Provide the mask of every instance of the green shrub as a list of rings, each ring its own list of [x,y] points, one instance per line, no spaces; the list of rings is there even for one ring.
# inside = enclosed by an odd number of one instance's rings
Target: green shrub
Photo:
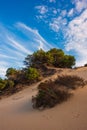
[[[0,90],[2,90],[6,87],[7,83],[7,81],[0,78]]]
[[[59,103],[60,103],[67,100],[70,96],[71,95],[68,90],[64,88],[62,89],[61,90],[60,86],[55,84],[55,82],[51,81],[46,81],[48,82],[41,83],[38,88],[38,94],[36,95],[37,96],[32,98],[33,106],[33,107],[37,108],[44,107],[42,108],[48,107],[52,107]]]
[[[6,72],[6,75],[8,79],[12,80],[16,80],[18,74],[18,70],[17,70],[14,68],[8,68]]]
[[[27,69],[26,74],[26,79],[28,79],[30,81],[38,80],[40,76],[40,75],[37,69],[35,68],[30,67],[30,68]]]

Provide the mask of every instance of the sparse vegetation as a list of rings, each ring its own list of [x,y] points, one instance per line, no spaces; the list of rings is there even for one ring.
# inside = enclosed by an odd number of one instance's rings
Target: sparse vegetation
[[[33,102],[33,106],[36,108],[44,107],[42,108],[48,107],[52,107],[59,103],[60,103],[66,100],[71,96],[70,89],[75,89],[80,86],[84,86],[85,85],[85,81],[81,78],[77,76],[70,76],[65,75],[63,76],[58,76],[58,77],[55,81],[49,80],[51,81],[47,81],[43,83],[41,83],[38,87],[38,95],[37,93],[36,97],[33,97],[32,102]]]
[[[39,85],[38,90],[38,95],[37,93],[36,97],[33,97],[32,102],[33,102],[33,106],[34,108],[38,108],[43,107],[41,108],[51,107],[55,106],[57,104],[67,100],[70,95],[71,95],[67,89],[59,89],[61,88],[54,83],[55,82],[49,81],[48,82],[42,83]]]
[[[69,89],[76,89],[77,87],[81,87],[82,85],[82,88],[85,84],[86,83],[83,78],[73,75],[61,75],[63,76],[58,76],[58,77],[55,81],[56,84],[67,87]]]
[[[24,87],[22,86],[31,85],[29,84],[34,83],[40,81],[43,77],[47,77],[48,75],[52,75],[56,72],[55,69],[49,69],[49,67],[53,67],[68,68],[72,68],[72,67],[75,63],[75,58],[73,56],[69,55],[64,55],[66,54],[62,51],[64,50],[53,48],[46,52],[45,51],[41,49],[26,57],[24,62],[25,66],[26,67],[20,70],[18,70],[14,68],[8,68],[6,72],[6,75],[7,79],[0,79],[0,91],[1,91],[0,95],[3,95],[7,93],[11,94],[16,92],[22,89]],[[61,90],[57,90],[58,93]]]

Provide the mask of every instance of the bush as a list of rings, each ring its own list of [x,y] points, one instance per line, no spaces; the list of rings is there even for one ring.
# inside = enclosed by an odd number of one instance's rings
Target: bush
[[[6,86],[7,85],[7,81],[0,78],[0,91],[2,91]]]
[[[16,80],[18,73],[18,71],[14,68],[8,68],[6,72],[6,75],[8,79],[12,80]]]
[[[59,62],[58,60],[58,66],[61,68],[73,68],[71,67],[75,65],[75,60],[74,56],[68,55],[64,55],[60,60]]]
[[[0,94],[4,94],[2,95],[7,94],[7,96],[10,92],[11,94],[11,90],[12,91],[14,86],[14,82],[12,80],[4,79],[5,80],[1,79],[0,80]]]
[[[26,79],[28,79],[30,81],[34,81],[39,79],[40,75],[37,69],[35,68],[30,67],[30,68],[27,69],[26,74],[25,73]]]
[[[42,108],[48,107],[52,107],[59,103],[60,103],[67,100],[70,96],[71,95],[68,90],[64,88],[62,89],[61,90],[60,86],[56,85],[55,82],[51,81],[46,81],[48,82],[41,83],[38,88],[38,94],[36,95],[37,96],[32,98],[33,106],[33,107],[37,108],[44,107]]]
[[[61,75],[63,76],[58,76],[58,77],[55,82],[56,84],[67,87],[69,89],[76,89],[77,87],[84,86],[86,82],[85,82],[83,78],[73,75]]]
[[[77,76],[61,75],[63,76],[58,76],[58,78],[54,81],[50,80],[40,84],[38,87],[38,92],[35,98],[34,96],[32,99],[33,105],[33,107],[37,108],[44,107],[42,108],[48,107],[52,107],[59,103],[60,103],[67,100],[71,95],[70,90],[71,89],[75,89],[80,86],[84,86],[86,82],[81,78]]]
[[[8,88],[13,88],[15,84],[14,85],[14,81],[10,80],[8,80],[7,83]]]

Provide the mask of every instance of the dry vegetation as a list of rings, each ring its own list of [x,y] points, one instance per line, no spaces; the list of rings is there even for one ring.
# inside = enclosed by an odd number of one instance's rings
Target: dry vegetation
[[[83,79],[77,76],[61,75],[63,76],[58,76],[58,77],[55,81],[49,80],[50,81],[46,81],[42,83],[38,86],[38,94],[36,95],[37,96],[32,98],[33,106],[35,108],[39,108],[43,107],[41,108],[51,107],[55,106],[55,105],[67,100],[71,95],[72,95],[70,90],[75,89],[81,86],[83,87],[86,83]]]

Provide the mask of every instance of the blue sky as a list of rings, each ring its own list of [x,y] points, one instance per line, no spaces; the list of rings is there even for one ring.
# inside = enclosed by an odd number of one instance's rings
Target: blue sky
[[[4,77],[6,70],[10,67],[19,68],[23,67],[23,62],[27,54],[31,54],[35,51],[41,48],[45,50],[55,47],[63,49],[65,53],[70,54],[75,56],[76,60],[76,66],[81,66],[87,63],[87,0],[35,0],[0,0],[0,77]]]

